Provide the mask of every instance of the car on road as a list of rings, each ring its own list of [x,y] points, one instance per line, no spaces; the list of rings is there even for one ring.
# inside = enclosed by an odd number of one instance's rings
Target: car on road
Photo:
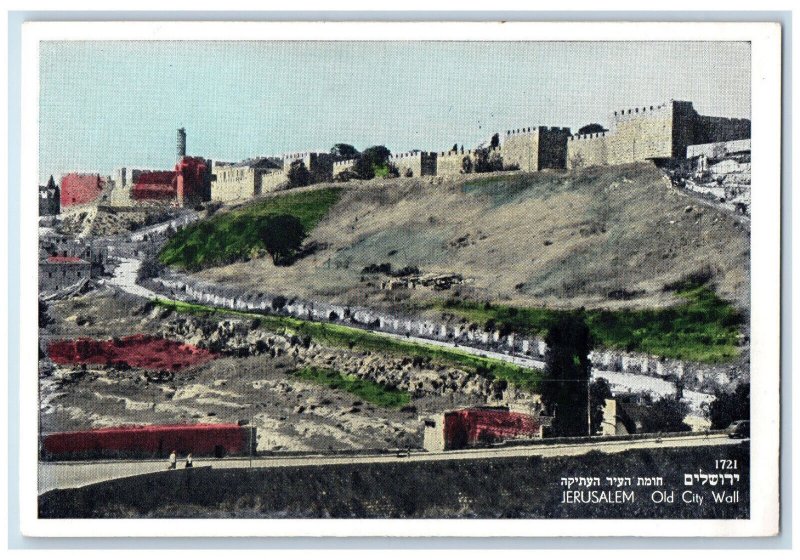
[[[726,430],[728,434],[729,438],[735,439],[740,438],[750,438],[750,420],[738,420],[731,423]]]

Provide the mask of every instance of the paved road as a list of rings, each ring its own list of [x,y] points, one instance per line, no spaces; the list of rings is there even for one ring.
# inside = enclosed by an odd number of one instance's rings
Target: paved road
[[[703,435],[668,438],[618,441],[595,441],[590,443],[538,445],[490,449],[478,449],[435,453],[413,452],[409,456],[383,455],[326,455],[282,457],[259,457],[252,460],[239,458],[221,459],[195,459],[194,467],[210,466],[217,468],[246,468],[250,467],[267,468],[373,463],[468,460],[513,457],[532,457],[579,456],[595,450],[610,453],[615,453],[638,449],[663,448],[686,448],[738,444],[741,440],[733,440],[724,435]],[[54,489],[75,488],[90,484],[114,479],[163,471],[166,467],[166,460],[138,460],[134,461],[98,461],[40,462],[38,466],[38,489],[40,494]]]
[[[140,285],[136,282],[139,269],[141,265],[141,260],[130,258],[120,258],[120,263],[115,269],[112,278],[107,281],[108,284],[119,288],[133,295],[149,299],[154,299],[161,296],[151,290]]]

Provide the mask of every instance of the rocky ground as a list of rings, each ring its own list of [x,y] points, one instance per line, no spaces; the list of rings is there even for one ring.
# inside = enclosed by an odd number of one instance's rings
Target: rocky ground
[[[57,229],[61,234],[84,237],[89,236],[109,236],[128,233],[156,223],[162,222],[167,220],[175,215],[175,211],[171,208],[160,205],[132,207],[128,208],[116,208],[94,204],[90,204],[68,210],[62,215]]]
[[[422,430],[419,417],[459,406],[510,402],[536,407],[536,398],[459,369],[408,358],[324,346],[260,328],[247,319],[218,317],[208,318],[174,313],[107,290],[50,305],[47,312],[53,322],[43,329],[43,340],[89,336],[100,339],[142,332],[204,347],[220,353],[220,359],[176,372],[159,372],[102,366],[56,366],[45,358],[40,363],[40,420],[42,433],[139,423],[210,422],[236,422],[244,419],[257,428],[259,451],[297,451],[410,447],[422,446]],[[331,369],[411,393],[411,402],[402,408],[386,408],[371,404],[351,394],[298,378],[290,373],[304,367]]]

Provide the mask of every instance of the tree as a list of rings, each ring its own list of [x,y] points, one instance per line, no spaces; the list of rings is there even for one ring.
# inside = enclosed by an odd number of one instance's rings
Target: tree
[[[364,150],[356,160],[354,167],[354,171],[358,178],[367,180],[373,178],[377,175],[383,177],[400,175],[394,175],[395,170],[392,169],[389,163],[389,158],[391,154],[390,150],[384,146],[373,146]]]
[[[710,404],[708,414],[711,425],[711,429],[722,429],[726,428],[735,420],[745,420],[750,418],[750,383],[742,383],[731,393],[720,391],[715,392],[715,400]]]
[[[305,186],[310,184],[311,177],[309,171],[302,160],[296,160],[291,163],[287,176],[290,188]]]
[[[471,157],[467,155],[462,158],[462,167],[461,172],[467,174],[472,172],[473,170],[473,165]]]
[[[452,152],[458,152],[458,145],[457,143],[453,145],[451,149]]]
[[[42,300],[38,300],[38,322],[39,328],[43,328],[52,323],[54,323],[48,312],[48,304]]]
[[[592,347],[592,338],[585,320],[584,310],[563,314],[550,328],[545,338],[547,349],[545,356],[545,369],[542,381],[542,401],[548,413],[555,416],[553,424],[553,435],[558,436],[578,436],[587,435],[587,389],[590,377],[591,365],[588,355]]]
[[[271,256],[276,266],[290,266],[294,261],[297,253],[306,235],[304,227],[301,221],[292,215],[283,214],[281,215],[268,216],[266,221],[262,225],[259,233],[264,247]]]
[[[356,160],[353,169],[353,173],[360,179],[368,180],[373,178],[376,175],[370,158],[365,154],[361,154]]]
[[[368,157],[374,168],[375,167],[381,167],[387,164],[391,153],[389,149],[381,145],[376,145],[368,148],[364,150],[363,154]]]
[[[500,142],[499,133],[495,133],[491,138],[490,143],[490,148],[495,149],[499,147],[500,146]]]
[[[605,401],[613,397],[609,382],[604,378],[598,378],[590,383],[589,393],[590,402],[591,434],[596,434],[601,430],[604,413]]]
[[[686,403],[679,401],[672,397],[663,397],[656,401],[648,408],[647,413],[641,420],[642,424],[641,433],[674,432],[690,431],[692,428],[683,421],[689,411],[689,407]]]
[[[331,148],[330,153],[335,156],[344,159],[353,159],[359,156],[360,152],[353,146],[348,144],[341,143],[337,143]]]
[[[604,132],[607,130],[603,126],[597,123],[592,123],[586,125],[582,127],[578,130],[578,134],[582,135],[585,134],[592,134]]]

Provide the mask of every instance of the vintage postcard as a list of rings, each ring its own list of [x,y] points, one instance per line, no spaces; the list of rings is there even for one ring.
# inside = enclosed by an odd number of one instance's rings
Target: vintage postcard
[[[26,23],[23,36],[23,276],[21,469],[22,525],[27,535],[160,535],[767,536],[778,532],[779,387],[780,27],[776,24],[469,23],[107,23]]]

